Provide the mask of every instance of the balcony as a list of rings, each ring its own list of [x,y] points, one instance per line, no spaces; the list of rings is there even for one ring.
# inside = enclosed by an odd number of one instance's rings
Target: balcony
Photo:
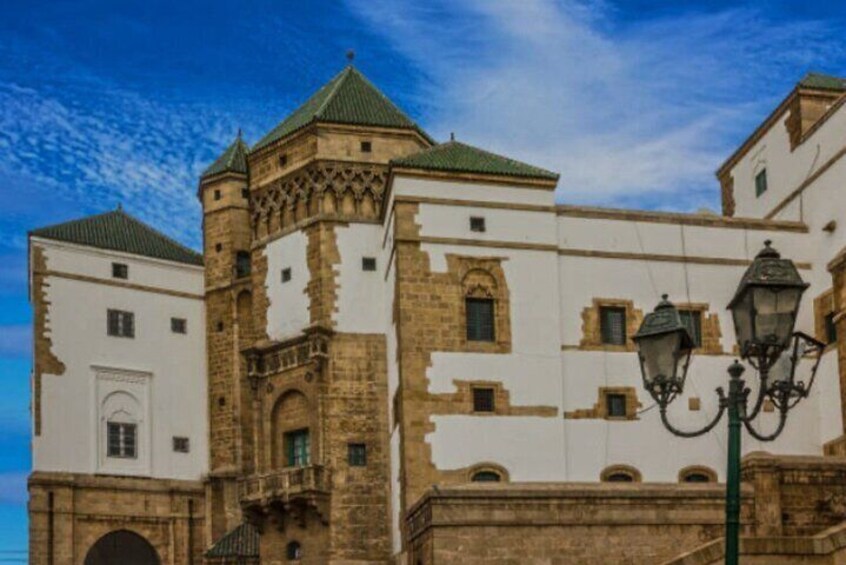
[[[311,510],[323,524],[328,524],[328,504],[331,487],[331,476],[328,468],[320,465],[287,468],[261,475],[252,475],[239,481],[239,497],[243,510],[256,521],[271,519],[281,530],[291,518],[304,527],[307,515]]]

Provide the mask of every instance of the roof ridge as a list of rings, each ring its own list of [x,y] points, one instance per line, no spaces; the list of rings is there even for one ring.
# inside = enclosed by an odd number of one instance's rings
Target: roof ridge
[[[175,239],[160,231],[145,223],[141,220],[131,215],[122,208],[120,208],[112,212],[123,216],[128,220],[132,222],[142,229],[156,236],[161,238],[186,252],[202,257],[202,255],[195,250],[181,243]]]
[[[330,83],[335,82],[320,105],[314,113],[313,117],[306,123],[310,123],[316,121],[317,117],[321,115],[326,108],[329,102],[336,94],[341,85],[347,80],[351,73],[352,65],[347,65]]]

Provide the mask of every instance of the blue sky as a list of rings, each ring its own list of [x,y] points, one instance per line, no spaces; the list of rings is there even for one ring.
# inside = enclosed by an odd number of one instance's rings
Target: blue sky
[[[684,210],[720,207],[713,170],[809,69],[846,76],[846,4],[826,1],[766,2],[619,0],[421,0],[207,2],[6,0],[0,26],[0,284],[0,411],[0,558],[26,547],[25,476],[30,466],[28,437],[29,311],[26,293],[26,231],[31,228],[113,208],[117,203],[181,241],[199,248],[199,207],[194,196],[198,172],[224,148],[240,126],[252,143],[344,66],[346,49],[356,49],[356,65],[438,140],[450,136],[556,170],[562,175],[557,198],[562,202]]]

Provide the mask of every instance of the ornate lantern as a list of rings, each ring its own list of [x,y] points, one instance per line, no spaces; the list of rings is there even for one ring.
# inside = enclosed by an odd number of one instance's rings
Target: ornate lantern
[[[801,278],[793,262],[788,259],[782,259],[779,253],[771,247],[771,241],[767,240],[764,249],[759,253],[742,278],[738,288],[728,307],[732,312],[741,357],[757,363],[759,367],[774,363],[788,345],[792,335],[802,294],[808,286]]]
[[[694,347],[694,343],[675,306],[667,300],[666,293],[653,312],[646,315],[638,331],[632,338],[637,346],[644,385],[653,397],[660,397],[665,400],[683,391],[690,356]]]

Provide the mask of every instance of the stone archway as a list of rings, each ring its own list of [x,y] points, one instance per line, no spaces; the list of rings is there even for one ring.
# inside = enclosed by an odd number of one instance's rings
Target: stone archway
[[[126,530],[119,530],[107,534],[102,537],[91,547],[85,558],[84,565],[113,565],[117,564],[126,565],[160,565],[161,561],[155,549],[145,538],[133,532]]]

